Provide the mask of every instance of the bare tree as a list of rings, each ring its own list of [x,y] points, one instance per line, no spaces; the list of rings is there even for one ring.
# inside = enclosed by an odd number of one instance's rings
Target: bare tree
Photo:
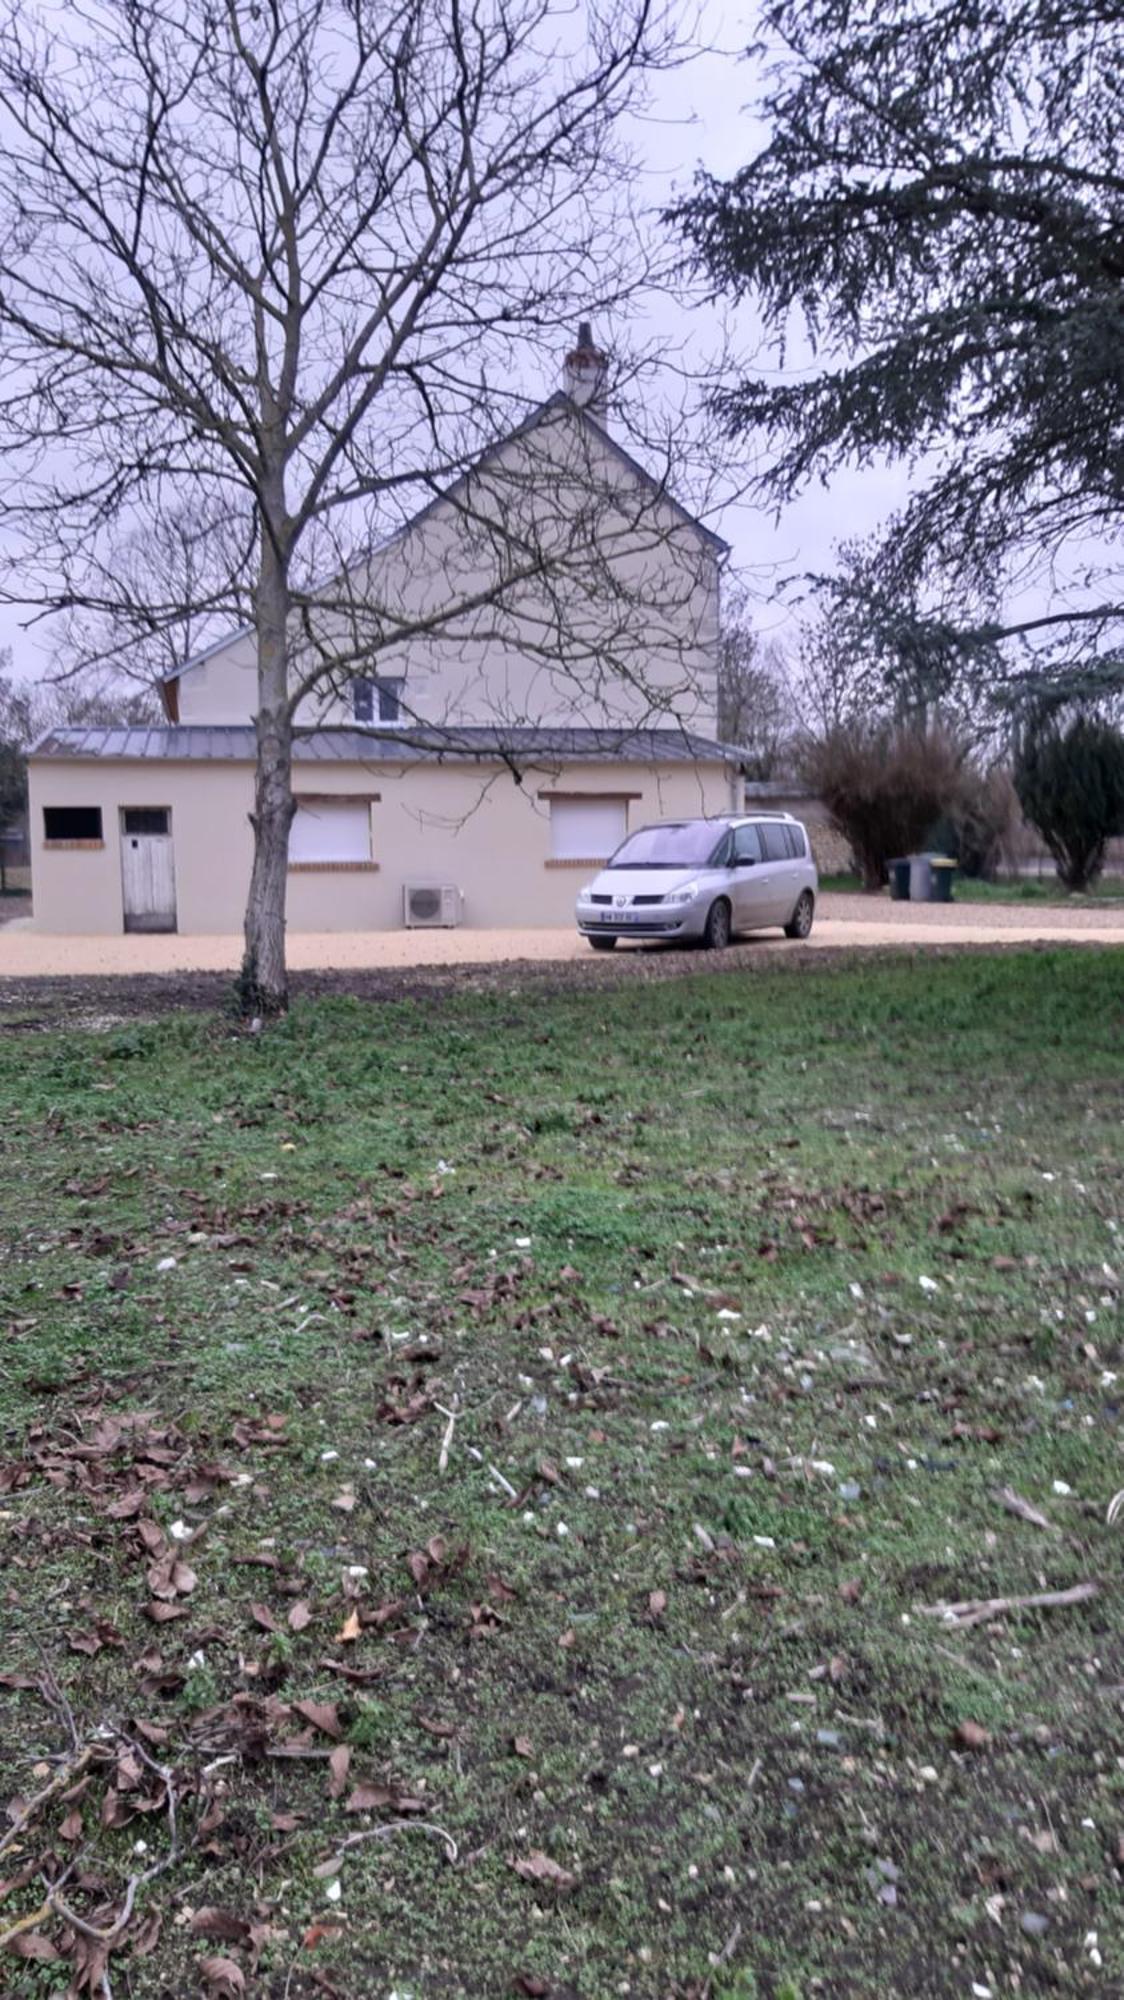
[[[0,324],[9,366],[0,422],[9,468],[0,503],[14,556],[8,593],[43,608],[75,603],[119,615],[128,596],[89,552],[161,512],[201,505],[252,521],[252,551],[207,598],[211,611],[250,574],[256,656],[255,842],[242,977],[244,1005],[265,1013],[285,1006],[284,917],[293,735],[317,690],[415,638],[452,647],[501,639],[571,677],[625,673],[643,691],[642,580],[624,542],[679,530],[641,484],[624,501],[619,478],[595,500],[578,449],[561,468],[533,428],[518,448],[468,475],[486,443],[518,420],[530,356],[555,355],[559,329],[586,307],[603,322],[654,280],[644,232],[632,210],[633,173],[617,134],[653,70],[677,58],[672,34],[650,0],[594,0],[577,14],[541,0],[221,0],[198,10],[163,0],[102,0],[65,16],[14,4],[0,33],[5,152],[0,164]],[[434,549],[414,530],[406,563],[386,561],[396,528],[450,486],[467,556],[440,603],[417,583]],[[676,696],[665,674],[651,701],[665,714]],[[543,515],[544,473],[567,488]]]
[[[105,675],[74,681],[37,683],[10,678],[11,653],[7,648],[0,655],[0,834],[23,818],[27,807],[27,755],[33,743],[49,728],[78,726],[87,728],[127,726],[156,720],[160,710],[151,689],[133,687]],[[3,850],[0,844],[0,889],[4,887]]]
[[[0,894],[6,889],[6,854],[4,836],[25,814],[27,800],[26,750],[30,737],[29,705],[22,691],[16,688],[7,676],[11,652],[6,648],[0,655]]]
[[[875,545],[844,541],[835,547],[836,569],[830,574],[807,577],[811,615],[803,627],[798,652],[799,703],[805,728],[818,737],[855,724],[883,723],[923,733],[936,726],[952,732],[961,743],[994,756],[1003,746],[1008,732],[1004,697],[1008,676],[998,643],[984,635],[992,608],[985,592],[978,591],[968,619],[964,592],[959,592],[959,622],[948,601],[957,593],[933,590],[924,606],[907,591],[887,591],[879,583]]]
[[[185,505],[155,512],[143,523],[107,537],[104,549],[95,545],[86,564],[81,602],[63,612],[60,629],[53,637],[50,682],[59,688],[92,681],[99,697],[125,705],[130,685],[155,697],[161,684],[179,672],[194,655],[229,631],[231,620],[248,623],[252,617],[251,571],[256,535],[248,509],[239,516],[204,490]],[[158,698],[147,704],[154,718],[162,712]]]
[[[794,732],[793,708],[785,655],[776,641],[763,641],[751,622],[747,604],[736,597],[725,611],[722,626],[718,688],[719,737],[723,742],[739,746],[747,752],[744,768],[746,775],[758,781],[778,777]]]

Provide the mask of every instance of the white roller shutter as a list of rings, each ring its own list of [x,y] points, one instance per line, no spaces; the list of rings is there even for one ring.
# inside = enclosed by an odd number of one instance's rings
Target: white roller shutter
[[[305,797],[299,799],[290,834],[289,859],[291,864],[370,862],[371,856],[370,799],[349,797]]]
[[[627,830],[627,801],[609,796],[550,800],[550,816],[552,857],[557,860],[606,860],[624,838]]]

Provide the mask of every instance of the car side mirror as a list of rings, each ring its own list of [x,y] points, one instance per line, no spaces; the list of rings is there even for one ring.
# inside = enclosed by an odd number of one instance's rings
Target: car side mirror
[[[739,855],[734,857],[733,865],[736,867],[748,867],[756,865],[756,857],[748,855]]]

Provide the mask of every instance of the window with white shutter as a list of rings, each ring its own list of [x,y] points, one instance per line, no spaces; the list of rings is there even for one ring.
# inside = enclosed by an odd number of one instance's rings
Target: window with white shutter
[[[627,800],[622,797],[588,795],[584,797],[554,798],[550,800],[551,857],[556,861],[602,861],[609,857],[624,838],[627,830]]]
[[[297,800],[297,811],[290,831],[289,862],[291,867],[370,865],[372,858],[371,835],[371,797],[305,795]]]

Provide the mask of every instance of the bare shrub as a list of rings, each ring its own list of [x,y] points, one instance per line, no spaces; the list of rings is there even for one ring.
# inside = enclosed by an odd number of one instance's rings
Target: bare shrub
[[[975,879],[993,880],[998,872],[1019,816],[1018,799],[1010,774],[999,766],[985,772],[969,765],[962,768],[959,792],[948,813],[956,854],[962,873]]]
[[[850,724],[834,728],[822,739],[809,744],[804,754],[804,778],[822,799],[833,824],[848,840],[866,890],[875,892],[887,882],[889,860],[914,850],[940,815],[948,813],[961,794],[961,754],[951,739],[940,730],[914,730],[891,725]]]

